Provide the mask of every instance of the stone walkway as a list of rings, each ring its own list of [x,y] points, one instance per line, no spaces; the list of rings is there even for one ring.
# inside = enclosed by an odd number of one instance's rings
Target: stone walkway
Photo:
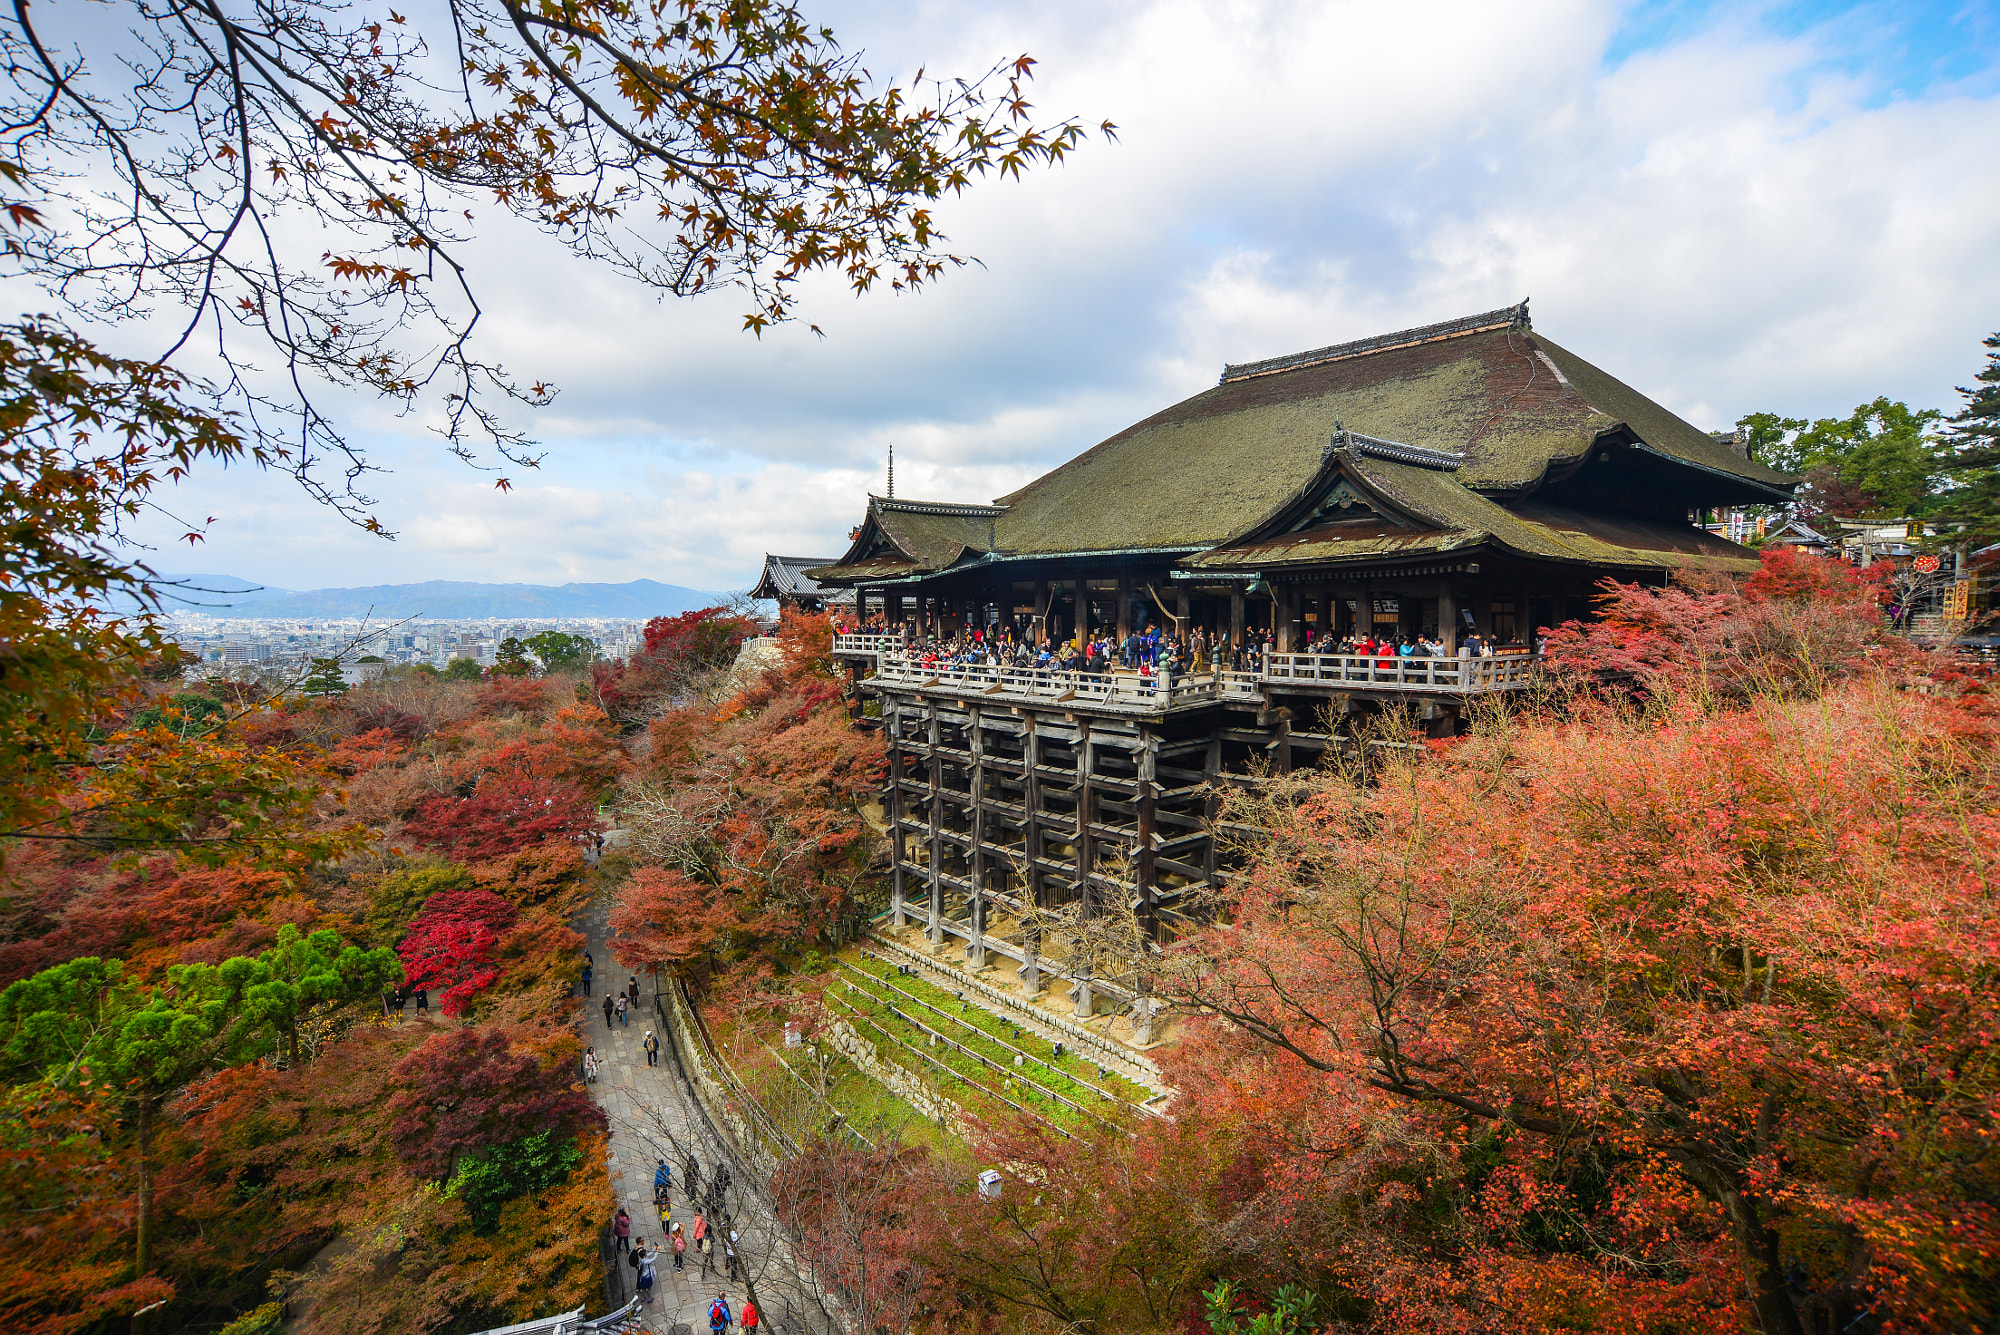
[[[679,1335],[680,1325],[697,1334],[708,1331],[707,1308],[717,1294],[724,1294],[737,1315],[752,1287],[762,1319],[760,1330],[824,1335],[831,1329],[809,1281],[799,1275],[754,1175],[702,1114],[679,1075],[667,1036],[662,1032],[659,1065],[648,1068],[642,1042],[648,1029],[661,1029],[649,980],[641,980],[642,1007],[634,1009],[623,1027],[614,1018],[607,1033],[601,1007],[607,985],[615,989],[629,978],[605,947],[607,906],[598,905],[580,923],[597,966],[583,1037],[603,1062],[599,1082],[588,1087],[610,1118],[609,1172],[618,1201],[633,1217],[632,1238],[663,1246],[647,1326],[658,1335]],[[711,1272],[704,1274],[691,1240],[683,1271],[676,1274],[652,1198],[654,1168],[662,1158],[672,1166],[673,1184],[670,1218],[690,1234],[698,1203],[689,1199],[686,1164],[691,1156],[706,1188],[718,1163],[727,1161],[731,1183],[723,1204],[738,1234],[739,1279],[731,1283],[724,1274],[720,1240],[727,1228],[718,1235]],[[636,1272],[620,1260],[628,1294],[636,1287]]]

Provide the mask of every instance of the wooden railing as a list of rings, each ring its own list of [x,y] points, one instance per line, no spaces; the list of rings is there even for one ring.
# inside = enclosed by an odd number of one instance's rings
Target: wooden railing
[[[905,637],[901,632],[885,634],[836,634],[834,638],[834,652],[836,656],[877,656],[887,653],[901,653],[905,644]]]
[[[1268,653],[1259,680],[1273,684],[1362,687],[1462,694],[1518,689],[1528,686],[1538,661],[1534,655],[1522,653],[1447,658],[1296,653]]]
[[[875,655],[877,683],[943,690],[951,694],[1037,699],[1125,711],[1154,713],[1222,700],[1249,701],[1262,699],[1269,688],[1317,688],[1461,695],[1525,689],[1538,666],[1538,658],[1525,652],[1485,657],[1430,658],[1290,653],[1265,653],[1253,670],[1210,668],[1192,672],[1137,673],[1125,669],[1095,674],[1064,669],[963,663],[928,664],[905,652],[900,641],[888,636],[843,636],[836,639],[836,652]],[[885,642],[866,648],[846,642]]]

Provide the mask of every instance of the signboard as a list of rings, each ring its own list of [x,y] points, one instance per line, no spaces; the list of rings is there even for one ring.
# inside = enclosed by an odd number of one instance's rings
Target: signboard
[[[1947,619],[1963,621],[1968,618],[1970,611],[1970,592],[1973,584],[1973,580],[1962,580],[1955,583],[1947,593],[1944,602],[1944,614]]]
[[[1373,599],[1373,610],[1377,613],[1398,614],[1400,610],[1400,603],[1397,597],[1378,597]]]
[[[1923,574],[1929,574],[1937,572],[1940,568],[1941,564],[1940,558],[1934,554],[1923,554],[1915,557],[1912,563],[1912,568],[1917,572]]]

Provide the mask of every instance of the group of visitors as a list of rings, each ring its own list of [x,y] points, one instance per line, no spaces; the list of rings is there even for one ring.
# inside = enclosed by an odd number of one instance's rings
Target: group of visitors
[[[658,1260],[663,1253],[670,1255],[674,1272],[683,1272],[693,1252],[704,1278],[720,1269],[727,1282],[738,1283],[740,1261],[737,1249],[740,1238],[726,1204],[732,1176],[726,1162],[719,1162],[709,1176],[704,1193],[698,1164],[691,1152],[683,1154],[683,1179],[694,1212],[687,1226],[672,1218],[673,1170],[663,1158],[658,1161],[653,1184],[653,1196],[664,1240],[649,1247],[643,1237],[633,1242],[630,1212],[620,1206],[612,1225],[617,1248],[636,1272],[635,1288],[641,1302],[649,1305],[657,1280]],[[726,1294],[719,1292],[708,1310],[711,1332],[722,1332],[734,1321],[746,1332],[756,1330],[761,1320],[752,1300],[746,1298],[740,1316],[731,1312]]]
[[[692,1216],[686,1225],[672,1217],[674,1170],[663,1157],[658,1160],[653,1182],[653,1198],[662,1240],[649,1246],[643,1235],[635,1239],[632,1214],[621,1205],[611,1223],[617,1250],[634,1272],[634,1286],[640,1302],[650,1305],[657,1282],[659,1258],[669,1255],[676,1273],[695,1260],[704,1278],[719,1271],[728,1283],[738,1283],[741,1264],[738,1252],[740,1237],[728,1205],[733,1176],[727,1160],[718,1161],[704,1180],[693,1151],[683,1150],[680,1175]],[[756,1332],[761,1319],[753,1301],[746,1297],[740,1312],[733,1312],[726,1293],[718,1292],[708,1310],[710,1330],[718,1335],[734,1323],[744,1332]],[[627,1024],[630,1011],[637,1009],[640,993],[637,975],[632,975],[623,989],[602,999],[606,1028]],[[586,1045],[582,1061],[585,1080],[595,1083],[602,1067],[593,1045]],[[655,1031],[647,1029],[642,1045],[650,1066],[657,1066],[660,1043]],[[596,961],[586,949],[581,972],[587,991]]]
[[[411,988],[399,985],[392,989],[385,990],[383,994],[383,1005],[385,1017],[400,1023],[405,1017],[406,1008],[414,1001],[417,1015],[428,1015],[430,1009],[427,989]]]
[[[1153,624],[1121,637],[1108,628],[1093,632],[1080,649],[1072,638],[1057,642],[1032,635],[1027,624],[998,624],[941,638],[915,638],[907,640],[902,661],[917,667],[989,666],[1096,675],[1116,671],[1135,672],[1145,678],[1163,671],[1179,674],[1221,670],[1254,670],[1277,644],[1269,629],[1250,629],[1234,644],[1228,632],[1196,627],[1183,632]],[[1468,634],[1455,654],[1436,633],[1380,628],[1334,641],[1307,627],[1300,652],[1348,655],[1375,659],[1477,657],[1522,650],[1519,644],[1498,642],[1476,633]],[[838,633],[890,634],[899,629],[877,620],[835,626]]]

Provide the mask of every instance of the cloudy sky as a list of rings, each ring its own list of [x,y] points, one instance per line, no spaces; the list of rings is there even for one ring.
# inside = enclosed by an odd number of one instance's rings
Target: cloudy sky
[[[823,5],[804,0],[878,71],[975,72],[1024,50],[1041,61],[1033,94],[1042,113],[1118,122],[1118,143],[1091,142],[1062,168],[976,189],[942,214],[955,246],[985,261],[914,297],[812,289],[804,314],[827,332],[740,333],[740,295],[666,304],[527,236],[495,232],[479,248],[490,354],[562,391],[532,425],[548,461],[506,493],[447,457],[418,422],[355,406],[356,433],[394,473],[373,488],[396,542],[366,536],[310,504],[290,481],[240,470],[198,477],[165,499],[180,515],[215,519],[203,551],[159,554],[161,567],[231,573],[289,589],[441,578],[547,583],[645,578],[705,588],[743,587],[766,552],[837,555],[894,443],[899,496],[980,501],[1002,493],[1148,413],[1211,385],[1223,365],[1532,299],[1535,327],[1706,427],[1726,426],[1750,410],[1829,415],[1881,394],[1947,408],[1980,365],[1979,339],[2000,327],[2000,13],[1992,3],[1630,4],[1575,0],[1407,4],[1161,0]]]

